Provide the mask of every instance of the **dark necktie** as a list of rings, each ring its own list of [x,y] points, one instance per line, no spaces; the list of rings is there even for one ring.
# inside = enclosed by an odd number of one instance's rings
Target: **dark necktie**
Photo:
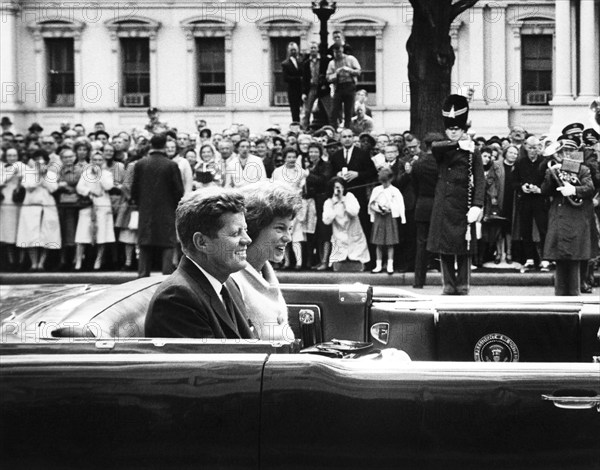
[[[345,149],[345,155],[346,165],[350,164],[349,163],[350,153],[349,149]]]
[[[225,285],[222,286],[221,293],[222,298],[226,309],[235,327],[237,328],[237,324],[235,314],[235,310],[233,302]]]

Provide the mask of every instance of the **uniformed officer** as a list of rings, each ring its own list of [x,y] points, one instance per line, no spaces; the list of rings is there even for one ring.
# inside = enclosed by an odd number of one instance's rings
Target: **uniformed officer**
[[[438,164],[439,176],[436,186],[427,249],[428,251],[440,254],[444,295],[468,295],[471,263],[470,250],[476,245],[470,226],[480,219],[484,201],[485,185],[483,166],[480,155],[474,152],[474,144],[466,136],[469,109],[467,99],[459,95],[450,95],[445,101],[442,112],[448,140],[436,142],[432,145],[432,152]]]

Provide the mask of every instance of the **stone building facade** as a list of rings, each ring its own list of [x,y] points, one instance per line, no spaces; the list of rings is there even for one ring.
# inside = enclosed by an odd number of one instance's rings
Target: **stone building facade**
[[[21,0],[1,4],[1,53],[2,115],[11,117],[18,129],[36,120],[49,129],[57,128],[61,121],[82,122],[89,130],[96,121],[103,121],[109,130],[128,129],[145,123],[147,106],[159,107],[162,119],[182,130],[193,130],[196,119],[205,119],[212,129],[221,129],[233,123],[246,123],[257,132],[277,123],[287,128],[290,118],[279,66],[289,41],[298,41],[302,51],[307,51],[311,41],[318,41],[319,25],[309,1],[283,2],[279,0],[258,2],[236,1],[140,0],[129,2],[40,2]],[[464,94],[473,87],[472,122],[477,135],[506,134],[509,126],[519,123],[534,132],[555,132],[573,120],[589,122],[587,107],[599,93],[600,0],[482,1],[455,20],[451,27],[451,39],[457,58],[452,77],[454,91]],[[410,98],[405,44],[411,32],[412,9],[408,0],[374,1],[339,1],[328,30],[342,30],[364,69],[360,85],[370,92],[369,100],[378,130],[396,131],[408,128]]]

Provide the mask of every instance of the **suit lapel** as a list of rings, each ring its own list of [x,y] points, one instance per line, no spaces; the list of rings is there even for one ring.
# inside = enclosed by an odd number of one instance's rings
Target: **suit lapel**
[[[225,283],[230,294],[234,308],[236,320],[238,327],[239,335],[243,338],[255,338],[254,333],[250,329],[246,312],[241,310],[239,307],[245,305],[239,288],[233,279],[230,277]]]
[[[201,291],[208,294],[211,308],[219,318],[219,320],[223,323],[238,337],[240,337],[238,330],[233,323],[219,296],[215,291],[211,284],[206,277],[188,258],[184,256],[181,262],[182,268],[201,286]]]

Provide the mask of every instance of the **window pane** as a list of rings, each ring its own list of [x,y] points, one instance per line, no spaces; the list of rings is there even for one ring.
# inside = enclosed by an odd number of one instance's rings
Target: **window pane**
[[[72,38],[53,38],[45,40],[47,55],[47,68],[48,106],[74,106],[74,50]]]
[[[225,106],[225,94],[226,90],[225,79],[225,42],[224,38],[196,38],[198,88],[199,106]]]
[[[357,89],[364,89],[369,93],[368,100],[369,105],[376,105],[376,70],[375,59],[376,55],[375,46],[375,37],[348,37],[346,39],[352,50],[352,54],[355,56],[361,66],[362,72],[357,85]]]
[[[548,104],[552,96],[552,50],[553,44],[551,35],[522,35],[521,40],[522,68],[522,85],[523,89],[522,104],[531,105],[535,105]]]
[[[275,37],[271,39],[271,64],[273,88],[272,86],[273,94],[271,104],[273,106],[288,106],[287,91],[287,85],[284,81],[281,66],[281,62],[287,59],[287,45],[292,42],[300,43],[300,37]]]
[[[143,106],[150,106],[150,61],[149,38],[121,38],[121,51],[123,78],[123,89],[122,106],[128,107]]]

